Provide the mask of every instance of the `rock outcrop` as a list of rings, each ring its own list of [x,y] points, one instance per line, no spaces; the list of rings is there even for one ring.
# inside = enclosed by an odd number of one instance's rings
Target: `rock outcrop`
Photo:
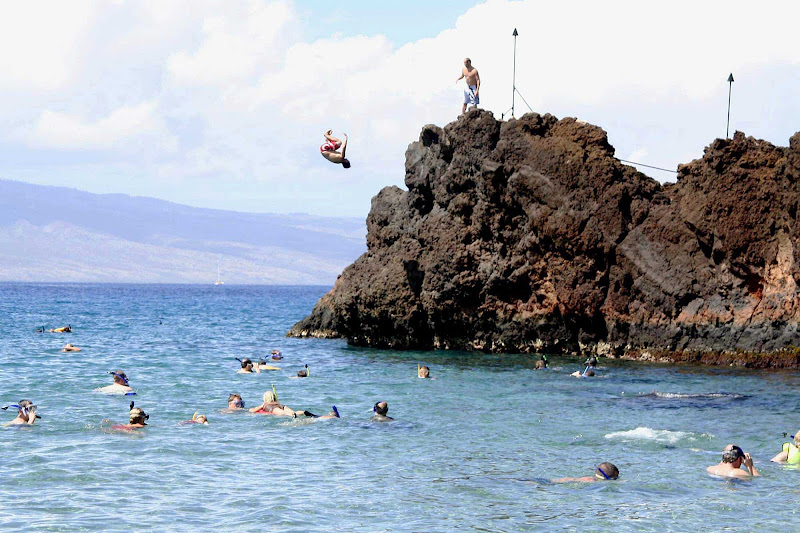
[[[679,167],[677,183],[664,186],[618,161],[603,129],[577,120],[530,113],[517,120],[498,122],[489,112],[473,110],[442,129],[428,124],[406,152],[406,192],[396,187],[385,188],[373,199],[368,221],[367,252],[341,274],[332,290],[319,301],[311,315],[291,328],[290,336],[346,337],[352,344],[394,348],[443,348],[506,352],[571,352],[587,346],[607,355],[649,358],[652,353],[776,352],[800,345],[798,281],[798,204],[800,197],[800,134],[795,135],[786,149],[736,133],[732,140],[714,140],[701,159]]]

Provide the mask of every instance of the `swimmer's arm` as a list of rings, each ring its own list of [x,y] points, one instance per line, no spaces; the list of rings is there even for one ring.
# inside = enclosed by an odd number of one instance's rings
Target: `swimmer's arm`
[[[749,472],[751,476],[756,477],[761,476],[754,466],[752,458],[749,453],[745,453],[745,457],[743,462],[745,466]]]
[[[771,462],[782,463],[783,463],[787,462],[788,458],[788,453],[784,451],[781,452],[771,459]]]
[[[260,366],[255,366],[254,369],[256,373],[261,373],[261,371]]]
[[[583,477],[575,478],[574,477],[560,478],[551,480],[551,482],[556,483],[582,482],[594,482],[596,478],[588,476]]]
[[[250,413],[254,413],[264,408],[266,404],[264,403],[262,403],[262,404],[256,407],[250,408],[249,411]]]

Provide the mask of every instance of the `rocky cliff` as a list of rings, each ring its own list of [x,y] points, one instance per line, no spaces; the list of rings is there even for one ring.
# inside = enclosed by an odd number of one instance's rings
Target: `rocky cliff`
[[[406,152],[406,192],[396,187],[385,188],[373,199],[368,221],[368,251],[342,273],[332,290],[319,301],[311,315],[291,328],[290,336],[346,337],[352,344],[394,348],[437,348],[525,352],[571,352],[587,346],[608,355],[658,359],[670,353],[696,359],[716,353],[791,353],[781,366],[798,366],[800,359],[791,349],[800,346],[798,280],[798,203],[800,199],[800,133],[786,149],[736,133],[733,139],[713,141],[701,159],[679,167],[677,183],[664,186],[616,160],[603,129],[574,119],[530,113],[517,120],[498,122],[489,112],[473,110],[442,129],[428,124]]]

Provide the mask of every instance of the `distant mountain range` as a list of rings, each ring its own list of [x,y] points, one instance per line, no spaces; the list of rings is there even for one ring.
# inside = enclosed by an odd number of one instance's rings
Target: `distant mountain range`
[[[366,221],[361,218],[323,217],[301,214],[260,214],[196,208],[155,199],[117,194],[93,194],[67,188],[34,185],[0,179],[0,281],[183,283],[214,283],[219,265],[222,280],[227,284],[332,284],[343,269],[365,251]]]

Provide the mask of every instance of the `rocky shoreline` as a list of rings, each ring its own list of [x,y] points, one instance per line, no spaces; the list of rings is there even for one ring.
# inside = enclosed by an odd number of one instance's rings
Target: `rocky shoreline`
[[[562,353],[593,351],[614,357],[659,362],[691,362],[765,368],[799,368],[800,324],[798,205],[800,201],[800,133],[792,136],[789,147],[777,147],[737,132],[732,139],[716,139],[699,159],[679,167],[677,183],[662,185],[616,159],[603,129],[577,120],[529,113],[519,119],[500,123],[487,111],[473,110],[444,128],[428,125],[406,151],[406,191],[388,186],[374,198],[368,220],[367,252],[341,274],[332,290],[319,301],[310,315],[291,328],[290,337],[343,337],[355,345],[402,349],[465,349],[491,352]]]

